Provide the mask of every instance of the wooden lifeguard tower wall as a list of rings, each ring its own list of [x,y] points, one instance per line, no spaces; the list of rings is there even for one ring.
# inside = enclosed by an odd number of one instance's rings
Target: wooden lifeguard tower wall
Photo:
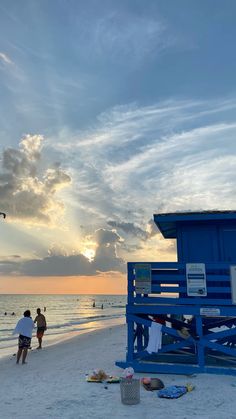
[[[127,335],[127,352],[125,361],[117,361],[115,364],[123,368],[132,366],[136,372],[188,374],[197,373],[219,373],[236,375],[236,211],[206,211],[208,212],[156,214],[153,219],[165,239],[177,239],[177,262],[160,262],[128,263],[128,299],[126,309]],[[154,317],[158,322],[160,318],[165,321],[162,327],[162,348],[156,353],[149,354],[146,350],[149,338],[148,332]]]

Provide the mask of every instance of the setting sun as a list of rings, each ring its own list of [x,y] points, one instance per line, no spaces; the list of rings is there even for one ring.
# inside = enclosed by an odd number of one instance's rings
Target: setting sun
[[[90,262],[94,259],[95,255],[95,251],[92,249],[85,249],[82,253]]]

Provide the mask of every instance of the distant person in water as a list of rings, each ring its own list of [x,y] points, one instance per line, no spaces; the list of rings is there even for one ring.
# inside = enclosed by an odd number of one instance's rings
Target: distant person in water
[[[103,309],[103,303],[101,306],[101,309]]]
[[[94,301],[92,306],[95,307],[96,306],[95,301]]]
[[[31,346],[31,344],[32,332],[34,327],[34,323],[31,317],[31,315],[30,310],[26,310],[24,313],[24,317],[19,320],[13,332],[13,334],[19,333],[18,346],[17,358],[16,362],[18,365],[21,358],[21,354],[22,356],[22,364],[26,364],[26,359],[28,351],[28,350]]]
[[[42,340],[44,333],[47,329],[46,319],[44,315],[41,313],[41,309],[39,308],[37,308],[37,315],[34,321],[34,323],[37,323],[37,335],[39,346],[38,345],[37,349],[42,349]]]

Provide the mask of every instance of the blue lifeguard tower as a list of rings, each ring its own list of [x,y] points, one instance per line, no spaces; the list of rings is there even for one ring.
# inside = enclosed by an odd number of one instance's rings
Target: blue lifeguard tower
[[[128,300],[126,308],[127,334],[127,352],[125,361],[117,361],[116,365],[123,367],[132,366],[136,372],[188,374],[197,373],[216,373],[236,375],[236,211],[207,211],[197,212],[159,214],[154,215],[154,221],[165,239],[176,239],[177,253],[177,262],[162,262],[128,263]],[[148,353],[146,349],[148,344],[149,336],[149,328],[154,321],[162,324],[162,344],[157,353]]]

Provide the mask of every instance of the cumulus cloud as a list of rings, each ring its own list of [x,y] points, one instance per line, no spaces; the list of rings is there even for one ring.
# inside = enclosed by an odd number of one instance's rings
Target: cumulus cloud
[[[40,135],[26,135],[20,142],[19,149],[9,148],[5,149],[2,154],[0,177],[0,190],[1,210],[7,213],[9,219],[20,220],[27,223],[46,224],[52,224],[55,220],[58,213],[62,213],[64,207],[62,201],[56,198],[56,191],[69,185],[71,181],[70,176],[62,169],[58,163],[49,168],[43,170],[41,162],[43,137]]]
[[[121,241],[121,237],[118,235],[116,231],[112,230],[107,230],[102,228],[95,231],[95,239],[99,246],[105,246],[113,244],[114,246],[119,242]]]
[[[102,272],[111,271],[119,271],[123,272],[125,269],[124,261],[118,257],[117,252],[117,244],[121,242],[121,238],[116,232],[112,230],[98,229],[95,233],[95,240],[97,241],[98,245],[93,263],[97,270]]]
[[[55,146],[57,154],[63,158],[73,177],[73,191],[70,202],[77,212],[77,218],[84,228],[80,231],[82,235],[91,234],[96,229],[93,239],[97,244],[95,256],[91,262],[79,253],[71,255],[65,252],[51,251],[45,259],[22,262],[13,261],[12,270],[16,269],[21,274],[37,273],[53,275],[59,271],[55,265],[65,261],[65,267],[60,271],[69,275],[92,275],[98,272],[116,271],[123,272],[125,268],[124,260],[131,251],[136,260],[143,260],[141,256],[150,254],[153,245],[157,251],[152,255],[175,252],[175,246],[158,236],[158,231],[151,218],[153,213],[208,209],[235,209],[236,187],[234,183],[234,176],[236,168],[235,145],[236,126],[234,118],[236,104],[233,100],[216,103],[185,101],[171,101],[156,105],[139,108],[133,105],[116,108],[100,117],[97,127],[81,134],[70,143],[67,136],[64,144],[62,136],[59,143]],[[58,165],[42,170],[42,149],[43,139],[37,137],[36,141],[26,137],[18,150],[8,149],[4,151],[0,176],[0,196],[2,204],[1,210],[8,212],[18,219],[48,223],[52,222],[52,212],[63,210],[63,202],[55,199],[59,188],[70,185],[71,177]],[[3,268],[8,269],[9,265],[3,264]]]
[[[133,223],[129,222],[124,222],[108,221],[107,224],[112,227],[118,229],[122,230],[124,232],[129,235],[133,235],[134,236],[143,239],[141,240],[145,240],[149,237],[149,233]]]
[[[160,233],[159,232],[157,228],[156,224],[155,224],[153,219],[150,219],[148,222],[147,226],[148,238],[151,238],[156,235]]]
[[[27,260],[19,259],[15,256],[6,260],[2,259],[0,262],[0,273],[3,274],[25,276],[81,276],[79,275],[87,276],[98,275],[102,272],[108,272],[112,271],[117,272],[125,272],[126,268],[124,260],[117,255],[117,245],[121,240],[120,236],[115,231],[100,229],[94,233],[94,238],[97,242],[97,247],[93,261],[89,261],[84,255],[79,253],[70,255],[60,244],[53,244],[48,251],[48,257]]]

